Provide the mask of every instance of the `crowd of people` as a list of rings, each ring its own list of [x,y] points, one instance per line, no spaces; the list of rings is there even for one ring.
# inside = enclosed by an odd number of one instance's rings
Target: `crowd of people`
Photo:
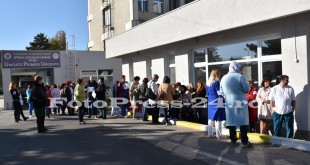
[[[144,122],[148,120],[147,115],[152,115],[152,124],[161,124],[158,117],[162,115],[166,125],[171,125],[170,120],[181,120],[199,123],[208,125],[208,137],[214,136],[218,139],[222,137],[222,122],[226,120],[226,127],[229,128],[231,143],[236,143],[236,129],[239,128],[241,133],[241,141],[243,145],[248,146],[253,145],[248,141],[247,132],[259,132],[262,134],[268,134],[270,124],[273,119],[274,131],[274,136],[281,136],[281,128],[283,120],[287,131],[286,137],[293,138],[293,124],[294,120],[293,113],[296,107],[295,94],[293,88],[288,85],[289,77],[285,75],[279,76],[279,84],[271,88],[271,82],[267,77],[263,79],[259,91],[254,85],[253,81],[247,79],[240,73],[241,65],[233,61],[230,64],[228,73],[221,78],[220,71],[218,68],[213,68],[206,83],[198,80],[196,88],[192,82],[187,86],[178,82],[172,85],[169,76],[164,76],[161,83],[159,80],[159,76],[155,73],[151,79],[145,78],[139,83],[141,77],[135,76],[132,83],[126,82],[126,78],[123,74],[120,81],[116,81],[111,88],[112,92],[111,98],[111,115],[114,116],[127,118],[127,111],[132,111],[132,118],[137,119],[141,118]],[[70,80],[60,85],[52,85],[51,87],[42,83],[42,77],[38,75],[34,78],[34,84],[29,84],[27,92],[27,102],[29,106],[29,117],[32,117],[33,108],[37,119],[38,132],[43,133],[47,131],[44,125],[45,116],[50,117],[50,115],[68,115],[73,116],[78,111],[79,124],[85,125],[84,116],[87,112],[89,118],[107,118],[106,93],[106,88],[104,82],[104,78],[100,78],[97,82],[92,76],[86,83],[80,78],[76,80],[77,85]],[[20,122],[20,114],[26,122],[27,118],[23,113],[21,104],[23,104],[20,92],[17,90],[16,83],[12,82],[9,87],[12,97],[14,108],[15,122]],[[48,98],[52,98],[59,99],[56,104],[52,104]],[[259,121],[260,123],[259,129],[254,125]]]

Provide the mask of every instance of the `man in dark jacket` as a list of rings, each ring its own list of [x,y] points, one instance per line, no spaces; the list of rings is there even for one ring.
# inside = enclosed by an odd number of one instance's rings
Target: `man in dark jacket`
[[[68,103],[73,100],[73,90],[72,85],[71,87],[72,82],[71,80],[67,80],[65,90],[64,88],[65,92],[65,96],[67,99],[67,103]],[[74,108],[69,106],[67,106],[68,112],[69,115],[72,116],[74,115]]]
[[[142,82],[144,82],[140,85],[139,90],[140,90],[139,99],[140,100],[143,102],[142,105],[142,117],[143,121],[147,121],[147,112],[148,114],[146,106],[148,103],[146,102],[147,100],[146,95],[145,97],[146,93],[146,92],[148,84],[147,85],[148,81],[148,78],[144,78]]]
[[[104,106],[107,106],[102,103],[105,102],[105,89],[104,78],[100,78],[98,84],[99,82],[99,84],[96,90],[96,98],[98,102],[98,108],[100,112],[100,116],[97,118],[101,118],[106,119],[106,107]]]
[[[97,117],[97,112],[96,107],[93,106],[94,101],[95,103],[96,98],[93,97],[92,92],[93,92],[97,89],[98,85],[98,84],[95,79],[91,76],[89,81],[85,86],[85,90],[87,90],[87,98],[89,101],[89,113],[88,111],[89,115],[88,118],[91,118],[91,115],[94,114],[95,116],[96,119]]]
[[[114,99],[111,99],[111,104],[113,105],[111,111],[111,115],[112,117],[115,113],[116,116],[120,116],[119,115],[120,108],[116,106],[113,106],[117,103],[113,103]],[[117,90],[119,82],[120,81],[117,81],[113,84],[112,89],[112,98],[117,98],[118,91]]]
[[[37,74],[34,78],[35,83],[32,89],[31,96],[31,101],[33,102],[33,106],[35,111],[35,114],[37,118],[37,125],[38,133],[42,133],[47,132],[47,130],[44,125],[45,116],[45,112],[47,96],[44,86],[42,82],[42,77],[38,75]]]

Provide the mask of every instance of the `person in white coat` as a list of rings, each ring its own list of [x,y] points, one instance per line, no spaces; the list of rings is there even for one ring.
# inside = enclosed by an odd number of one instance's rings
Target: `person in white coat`
[[[229,128],[231,143],[235,144],[237,140],[236,133],[236,126],[240,126],[241,137],[241,141],[244,146],[249,147],[253,145],[248,140],[247,134],[249,122],[248,106],[246,103],[246,93],[250,91],[250,87],[245,77],[241,73],[240,75],[240,71],[241,65],[236,62],[232,60],[229,67],[229,71],[222,79],[220,85],[220,92],[225,98],[225,102],[226,126]]]
[[[270,105],[268,101],[268,97],[271,91],[270,82],[269,78],[264,78],[261,84],[262,87],[259,89],[257,94],[256,99],[258,103],[258,118],[260,121],[260,134],[268,134],[270,119],[271,121],[271,112]]]
[[[289,81],[289,77],[286,75],[281,75],[279,79],[280,83],[272,88],[268,97],[268,100],[270,100],[270,107],[272,111],[272,116],[274,127],[274,136],[281,136],[282,123],[284,122],[286,130],[286,137],[289,138],[293,138],[294,130],[294,116],[293,114],[296,109],[296,98],[294,90],[291,86],[288,85]]]

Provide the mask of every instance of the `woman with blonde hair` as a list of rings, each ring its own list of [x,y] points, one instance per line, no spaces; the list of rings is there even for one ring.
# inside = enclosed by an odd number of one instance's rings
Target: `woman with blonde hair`
[[[224,99],[223,98],[220,94],[220,72],[218,68],[214,68],[211,72],[210,76],[207,82],[207,86],[208,106],[208,135],[209,137],[213,135],[212,127],[214,122],[215,122],[215,127],[216,137],[219,139],[222,135],[222,120],[226,120],[225,113],[225,109],[224,107],[219,105],[219,103],[224,103]]]
[[[14,107],[14,112],[15,122],[19,122],[20,118],[19,120],[20,114],[23,118],[25,122],[28,118],[29,117],[25,117],[23,111],[21,104],[21,95],[17,88],[16,89],[17,84],[15,82],[11,82],[9,86],[9,90],[11,94],[12,98],[12,102]]]

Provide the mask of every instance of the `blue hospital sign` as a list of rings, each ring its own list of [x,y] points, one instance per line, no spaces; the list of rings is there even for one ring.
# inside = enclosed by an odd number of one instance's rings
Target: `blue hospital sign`
[[[60,52],[58,51],[3,51],[1,52],[2,58],[2,67],[5,68],[51,68],[60,67]]]

